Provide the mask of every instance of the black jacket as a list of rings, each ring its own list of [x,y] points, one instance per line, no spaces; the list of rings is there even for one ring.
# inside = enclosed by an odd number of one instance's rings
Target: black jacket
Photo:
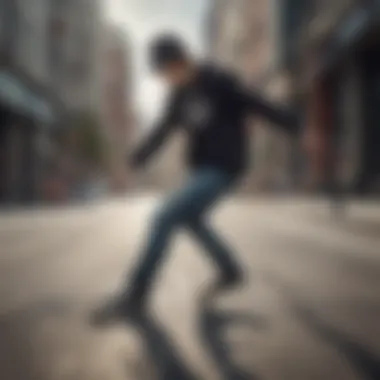
[[[195,169],[200,167],[211,166],[220,168],[238,174],[244,169],[248,160],[249,150],[249,138],[246,126],[246,117],[251,114],[265,118],[291,133],[296,133],[298,129],[297,119],[294,114],[278,106],[273,105],[254,92],[245,88],[240,82],[231,75],[212,67],[201,67],[191,85],[178,89],[172,93],[167,109],[162,119],[132,157],[132,163],[136,166],[143,164],[161,145],[176,128],[184,128],[188,135],[189,141],[189,150],[187,154],[187,160],[190,167]]]

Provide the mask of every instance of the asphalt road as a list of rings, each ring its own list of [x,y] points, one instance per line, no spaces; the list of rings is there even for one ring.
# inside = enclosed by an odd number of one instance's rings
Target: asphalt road
[[[353,205],[345,220],[334,220],[323,202],[238,198],[228,201],[215,215],[215,225],[235,249],[250,276],[246,288],[210,299],[207,295],[207,287],[216,275],[213,266],[201,249],[184,234],[178,234],[158,281],[151,307],[152,313],[131,325],[120,325],[101,330],[88,325],[88,314],[118,288],[128,275],[145,237],[149,219],[157,198],[147,196],[121,199],[57,210],[22,211],[0,215],[0,379],[11,380],[115,380],[246,379],[269,380],[379,380],[380,375],[380,208],[377,204]]]

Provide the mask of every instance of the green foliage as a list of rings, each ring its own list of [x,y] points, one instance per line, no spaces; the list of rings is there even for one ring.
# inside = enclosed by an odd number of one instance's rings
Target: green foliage
[[[94,114],[89,112],[85,113],[82,113],[75,116],[71,127],[74,149],[79,157],[92,166],[102,167],[106,164],[108,145],[99,121]]]

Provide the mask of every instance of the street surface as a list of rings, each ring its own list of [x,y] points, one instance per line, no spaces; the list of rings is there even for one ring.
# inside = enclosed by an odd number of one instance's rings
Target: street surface
[[[0,213],[0,379],[9,380],[181,380],[247,379],[268,380],[380,380],[380,207],[374,203],[354,204],[344,220],[335,219],[329,213],[328,204],[322,201],[236,198],[227,201],[214,216],[215,226],[225,234],[225,239],[234,247],[250,276],[248,285],[242,289],[211,299],[207,299],[207,287],[215,276],[214,268],[198,246],[183,233],[176,238],[157,287],[152,304],[152,317],[143,318],[134,325],[120,325],[98,330],[88,324],[90,310],[102,303],[123,281],[132,267],[144,238],[157,197],[142,196],[107,201],[64,209]]]

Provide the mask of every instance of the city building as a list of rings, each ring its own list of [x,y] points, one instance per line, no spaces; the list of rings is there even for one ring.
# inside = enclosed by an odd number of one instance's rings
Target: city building
[[[100,42],[99,35],[103,14],[100,0],[77,0],[73,1],[51,0],[2,0],[0,4],[0,108],[1,115],[0,136],[0,175],[1,179],[0,199],[4,202],[36,201],[45,197],[45,184],[51,175],[57,176],[60,157],[56,136],[58,130],[69,128],[76,114],[85,111],[97,115],[101,99],[100,84]],[[71,160],[74,168],[76,160]]]
[[[288,82],[277,69],[276,64],[277,55],[276,48],[276,14],[273,2],[268,0],[240,0],[234,1],[220,0],[213,3],[209,17],[208,38],[208,44],[209,58],[222,66],[234,71],[242,80],[247,85],[265,94],[268,98],[282,102],[287,98]],[[263,189],[283,189],[288,186],[291,179],[291,144],[288,138],[261,120],[253,120],[249,124],[251,129],[252,157],[251,170],[244,188],[249,191]]]
[[[103,96],[102,106],[103,112],[103,124],[109,145],[110,159],[110,175],[111,187],[116,191],[121,191],[127,188],[131,180],[126,163],[127,156],[130,151],[136,122],[133,110],[131,93],[133,87],[131,71],[131,66],[132,62],[129,47],[129,42],[124,32],[116,26],[106,25],[105,32],[103,38],[103,51],[102,58],[103,70],[102,74],[103,88],[102,92]]]
[[[18,203],[35,201],[40,196],[41,176],[41,170],[48,152],[46,148],[49,135],[58,118],[61,106],[60,102],[48,86],[46,74],[46,48],[45,50],[47,0],[5,0],[0,2],[0,175],[0,203]]]
[[[63,102],[66,110],[66,115],[60,126],[66,133],[75,135],[85,125],[91,124],[91,128],[97,130],[92,133],[92,138],[102,132],[101,114],[102,94],[102,33],[105,22],[103,7],[104,3],[100,0],[78,0],[72,1],[50,0],[47,13],[48,20],[46,50],[47,48],[48,73],[50,86]],[[99,170],[94,163],[89,162],[83,155],[83,147],[65,147],[60,146],[56,156],[61,178],[60,179],[72,194],[82,193],[86,184]]]
[[[320,140],[319,149],[315,151],[315,162],[313,167],[318,169],[315,174],[320,182],[334,183],[342,188],[360,193],[371,191],[379,181],[380,163],[380,155],[378,147],[380,143],[379,114],[380,90],[380,1],[370,1],[342,0],[327,1],[277,0],[279,10],[279,39],[280,61],[283,69],[288,73],[293,89],[293,101],[305,110],[306,125]]]
[[[51,85],[60,96],[70,112],[89,110],[96,111],[101,101],[101,83],[102,25],[104,24],[101,0],[77,0],[73,1],[51,0],[43,0],[49,3],[46,11],[48,19],[47,40],[47,49],[48,73]]]

